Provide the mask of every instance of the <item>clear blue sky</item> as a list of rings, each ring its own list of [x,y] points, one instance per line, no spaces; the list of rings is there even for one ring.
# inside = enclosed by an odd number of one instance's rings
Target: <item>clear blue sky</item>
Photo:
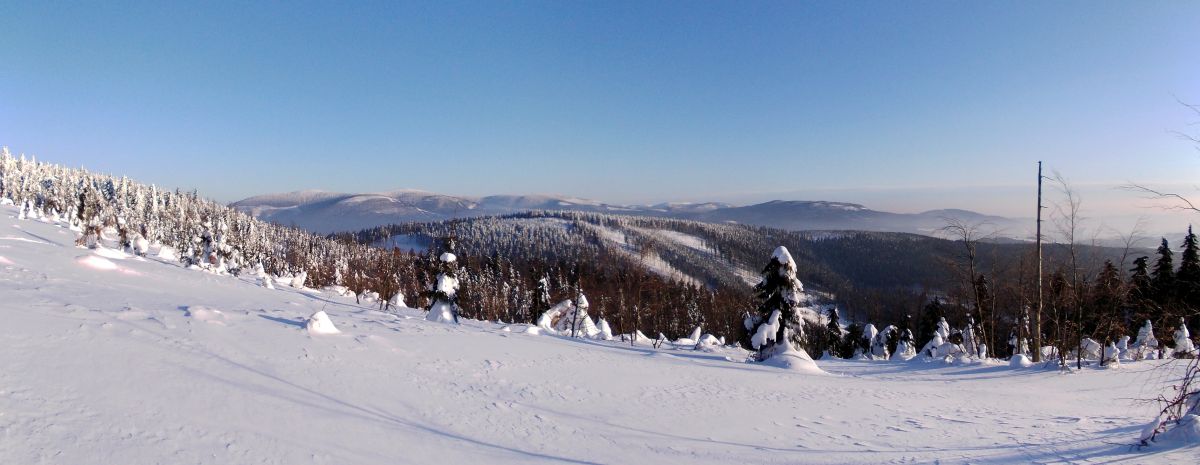
[[[613,202],[796,199],[858,200],[897,211],[958,207],[1008,215],[1028,210],[1026,191],[1039,158],[1082,185],[1107,186],[1131,180],[1189,186],[1197,179],[1200,152],[1168,134],[1195,121],[1172,97],[1200,102],[1200,2],[652,2],[648,1],[440,2],[298,2],[99,2],[85,6],[40,2],[0,2],[0,145],[47,160],[116,173],[229,201],[254,194],[314,188],[355,193],[414,187],[452,194],[561,193]]]

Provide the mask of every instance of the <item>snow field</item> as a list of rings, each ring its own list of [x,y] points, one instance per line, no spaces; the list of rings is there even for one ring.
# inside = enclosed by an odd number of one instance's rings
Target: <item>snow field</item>
[[[1011,368],[1007,362],[968,363],[817,360],[825,375],[797,373],[745,361],[746,351],[718,346],[710,352],[681,347],[567,338],[536,331],[537,327],[470,321],[457,325],[429,322],[414,308],[385,313],[335,293],[285,287],[266,289],[250,274],[237,278],[186,269],[158,258],[114,260],[74,246],[74,234],[53,224],[13,220],[15,208],[3,207],[0,231],[0,240],[0,372],[0,462],[25,464],[274,463],[282,464],[475,463],[1005,463],[1060,462],[1195,463],[1196,447],[1132,449],[1142,427],[1153,418],[1155,407],[1134,401],[1156,396],[1181,364],[1155,361],[1122,363],[1121,368],[1064,374],[1043,367]],[[133,274],[94,268],[78,258],[97,257]],[[309,322],[326,319],[341,334],[313,334]]]

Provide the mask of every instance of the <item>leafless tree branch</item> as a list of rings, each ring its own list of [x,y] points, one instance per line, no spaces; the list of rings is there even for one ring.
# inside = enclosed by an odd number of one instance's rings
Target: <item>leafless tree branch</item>
[[[1168,210],[1188,210],[1196,212],[1200,212],[1200,207],[1197,206],[1187,198],[1177,193],[1159,191],[1143,185],[1135,183],[1130,183],[1120,187],[1121,189],[1141,193],[1147,196],[1146,198],[1154,200],[1168,200],[1177,204],[1173,205],[1166,205],[1159,207]]]

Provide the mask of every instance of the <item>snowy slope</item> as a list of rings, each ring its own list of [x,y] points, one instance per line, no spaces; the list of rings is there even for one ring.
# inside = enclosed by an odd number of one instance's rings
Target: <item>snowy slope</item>
[[[1085,462],[1194,463],[1197,448],[1136,451],[1129,448],[1154,408],[1130,400],[1154,396],[1170,370],[1151,370],[1150,362],[1128,363],[1122,368],[1065,375],[1049,370],[920,362],[819,361],[828,375],[802,375],[745,362],[745,351],[724,348],[712,353],[528,335],[520,327],[473,321],[457,326],[425,322],[417,309],[385,314],[330,293],[257,287],[252,280],[183,269],[176,264],[75,248],[73,233],[56,225],[14,219],[16,209],[0,206],[0,462],[18,464],[265,463],[269,464],[520,463],[881,463],[885,462],[998,463],[1069,460]],[[341,334],[311,335],[305,329],[307,316],[325,310]]]

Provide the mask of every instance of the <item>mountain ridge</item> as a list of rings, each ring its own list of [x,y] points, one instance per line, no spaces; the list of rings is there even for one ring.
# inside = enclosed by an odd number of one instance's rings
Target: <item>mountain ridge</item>
[[[375,193],[343,193],[318,190],[307,190],[259,195],[233,202],[230,206],[267,221],[292,225],[318,233],[328,233],[356,230],[396,223],[434,221],[455,218],[510,214],[527,211],[552,210],[631,214],[645,216],[657,216],[717,223],[734,223],[799,231],[814,230],[854,230],[888,232],[904,232],[931,235],[946,224],[946,218],[953,217],[966,222],[991,224],[997,231],[1024,227],[1022,220],[958,209],[939,209],[916,213],[898,213],[875,210],[857,203],[820,200],[774,200],[748,205],[737,205],[721,202],[666,202],[648,205],[622,205],[557,194],[506,194],[479,196],[459,196],[412,189],[397,189]]]

